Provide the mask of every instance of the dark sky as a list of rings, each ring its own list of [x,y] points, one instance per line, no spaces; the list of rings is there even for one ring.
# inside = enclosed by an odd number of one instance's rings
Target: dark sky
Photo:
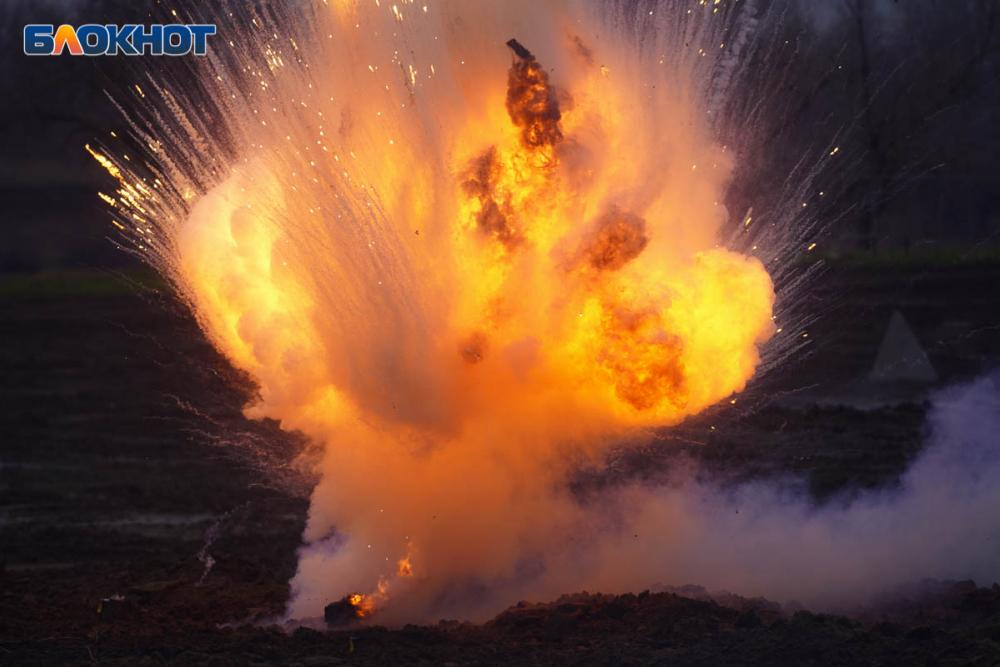
[[[877,235],[889,245],[910,245],[948,239],[964,243],[1000,243],[1000,205],[996,191],[1000,117],[1000,19],[994,15],[993,32],[984,32],[981,13],[1000,4],[973,0],[864,0],[869,62],[866,88],[850,11],[858,0],[772,0],[773,6],[785,10],[781,29],[764,37],[779,45],[787,39],[797,41],[786,81],[753,80],[748,96],[768,90],[777,110],[768,116],[768,140],[757,153],[768,158],[749,168],[748,182],[734,184],[752,194],[768,168],[777,188],[784,173],[822,132],[842,132],[844,151],[856,156],[858,179],[839,204],[841,209],[855,205],[877,209]],[[30,58],[21,54],[24,23],[143,22],[154,5],[134,0],[1,0],[0,5],[0,49],[9,54],[0,79],[0,229],[5,242],[0,249],[0,271],[32,269],[78,263],[123,261],[123,254],[106,241],[107,216],[95,194],[108,178],[82,147],[115,130],[127,134],[122,118],[104,92],[136,77],[124,58]],[[876,95],[871,104],[861,103],[866,91]],[[845,223],[843,236],[851,243],[852,227]],[[165,67],[167,63],[143,61],[142,66]],[[744,210],[753,202],[740,201],[732,207]]]

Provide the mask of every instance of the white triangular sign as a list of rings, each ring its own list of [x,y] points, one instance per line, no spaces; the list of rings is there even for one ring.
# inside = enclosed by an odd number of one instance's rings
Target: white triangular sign
[[[871,371],[871,378],[877,381],[909,381],[932,382],[936,381],[937,375],[924,350],[899,310],[895,310],[892,315]]]

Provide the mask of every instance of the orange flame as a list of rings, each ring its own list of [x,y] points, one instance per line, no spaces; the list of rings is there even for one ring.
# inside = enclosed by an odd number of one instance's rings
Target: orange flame
[[[397,575],[401,577],[411,577],[413,573],[412,572],[412,568],[409,561],[409,554],[407,556],[399,560],[397,564],[398,568],[397,571]]]
[[[374,604],[370,597],[355,593],[350,595],[348,599],[351,605],[355,608],[355,612],[358,618],[365,618],[371,613],[374,607]]]
[[[415,618],[454,581],[509,581],[525,555],[550,554],[587,520],[560,487],[570,462],[602,455],[615,436],[639,427],[672,424],[742,390],[760,361],[758,346],[772,335],[773,284],[760,261],[717,247],[716,232],[726,213],[718,204],[733,158],[713,142],[697,95],[683,95],[693,73],[679,69],[658,85],[638,76],[628,40],[600,39],[597,26],[524,1],[519,11],[477,12],[473,3],[425,12],[405,10],[405,21],[374,2],[315,8],[317,40],[297,39],[293,61],[260,29],[266,47],[244,54],[249,64],[270,53],[265,73],[254,64],[253,99],[228,86],[240,73],[210,70],[206,78],[226,101],[248,98],[247,107],[229,106],[227,135],[244,146],[239,159],[194,178],[164,160],[184,199],[158,187],[152,196],[122,177],[122,204],[153,213],[163,237],[161,264],[181,288],[213,343],[260,384],[259,400],[247,409],[248,417],[273,417],[325,444],[296,581],[292,614],[315,614],[308,601],[352,594],[352,604],[365,614],[385,608],[390,593],[401,618]],[[515,41],[514,56],[493,47],[513,34],[540,50],[537,57]],[[189,184],[214,180],[218,184],[189,203]],[[193,146],[209,140],[188,120]],[[124,164],[93,153],[114,174]],[[348,536],[347,545],[326,539],[334,531]]]

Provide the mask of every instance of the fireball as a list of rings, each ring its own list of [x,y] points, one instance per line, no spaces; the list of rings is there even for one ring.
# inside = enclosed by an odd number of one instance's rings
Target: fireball
[[[321,599],[346,599],[362,619],[374,613],[411,621],[455,606],[466,590],[544,591],[561,584],[571,546],[586,540],[590,517],[564,488],[572,463],[601,456],[610,443],[650,426],[673,424],[743,389],[760,361],[759,348],[772,334],[773,285],[761,261],[720,248],[715,234],[728,213],[718,204],[734,158],[713,140],[690,67],[660,68],[654,80],[640,76],[628,39],[603,36],[596,18],[549,3],[509,6],[498,14],[469,6],[318,2],[299,16],[289,7],[283,20],[254,16],[245,24],[253,37],[232,59],[210,60],[200,78],[218,94],[226,144],[186,115],[175,144],[156,143],[165,185],[133,177],[121,163],[95,151],[121,184],[119,209],[153,223],[151,259],[175,282],[213,343],[260,385],[247,416],[274,418],[322,443],[321,480],[314,492],[289,614],[317,615]],[[159,91],[166,107],[178,108],[166,89]]]

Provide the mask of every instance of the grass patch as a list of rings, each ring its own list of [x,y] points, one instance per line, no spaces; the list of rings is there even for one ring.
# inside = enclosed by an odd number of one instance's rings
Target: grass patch
[[[868,251],[855,251],[838,254],[818,255],[810,254],[796,263],[803,266],[822,260],[831,267],[840,268],[879,269],[893,268],[908,269],[960,267],[973,267],[977,266],[990,267],[1000,266],[1000,247],[994,246],[966,247],[946,247],[934,245],[907,250],[895,249]]]
[[[49,270],[33,273],[0,274],[0,299],[27,299],[69,297],[100,297],[132,294],[139,290],[171,291],[171,286],[156,272],[147,268],[135,268],[119,272],[114,272],[89,269],[67,269]]]

